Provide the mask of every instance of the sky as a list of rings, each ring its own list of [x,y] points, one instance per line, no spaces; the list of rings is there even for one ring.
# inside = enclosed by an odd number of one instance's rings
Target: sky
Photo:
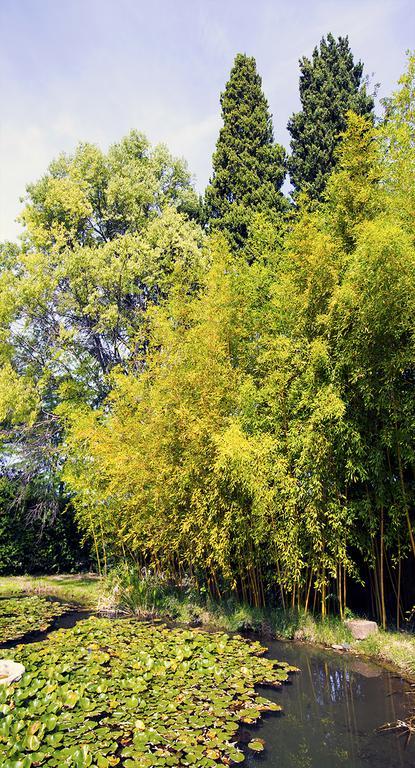
[[[380,83],[379,97],[390,94],[405,68],[406,50],[415,48],[415,0],[0,0],[0,94],[2,109],[0,125],[0,240],[16,238],[21,229],[16,220],[27,184],[38,179],[61,151],[71,152],[81,140],[98,144],[103,150],[135,128],[145,133],[152,143],[165,142],[173,154],[186,158],[199,192],[204,189],[211,173],[211,159],[221,122],[219,96],[227,80],[236,52],[255,56],[272,114],[276,139],[288,148],[290,140],[285,126],[291,114],[299,108],[298,85],[298,58],[309,55],[324,34],[348,35],[355,58],[362,60],[372,83]]]

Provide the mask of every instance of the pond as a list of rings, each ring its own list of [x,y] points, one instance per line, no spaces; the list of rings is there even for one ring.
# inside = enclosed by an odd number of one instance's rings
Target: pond
[[[380,725],[405,718],[415,703],[415,691],[407,682],[377,665],[351,655],[300,644],[264,640],[269,650],[265,658],[261,658],[257,641],[252,647],[223,633],[208,633],[147,624],[129,619],[119,620],[89,618],[86,612],[65,613],[56,606],[24,602],[7,607],[17,611],[4,636],[8,639],[0,654],[24,662],[29,673],[12,696],[18,710],[9,709],[10,697],[0,696],[0,754],[8,767],[36,765],[111,766],[197,765],[212,766],[242,759],[240,751],[226,747],[227,740],[234,742],[239,737],[245,753],[245,765],[256,768],[415,768],[415,739],[407,744],[404,736],[392,731],[378,732]],[[299,667],[302,672],[290,676],[283,687],[257,686],[261,699],[255,699],[254,686],[266,679],[285,681],[289,667]],[[35,634],[21,636],[27,628],[28,607],[33,611],[41,607]],[[49,635],[50,641],[44,644],[46,624],[61,631]],[[19,650],[11,639],[14,633],[24,645]],[[207,739],[203,736],[206,717],[210,723]],[[254,726],[255,711],[263,718]],[[252,744],[260,749],[265,741],[265,751],[253,751]],[[79,752],[80,738],[86,752]],[[283,659],[285,664],[266,662]]]
[[[237,748],[239,723],[252,724],[263,714],[278,711],[279,705],[258,694],[256,687],[262,683],[280,688],[294,670],[284,663],[264,658],[261,644],[219,632],[207,632],[127,619],[112,619],[93,616],[79,622],[72,628],[62,628],[48,635],[48,640],[8,648],[3,651],[6,657],[24,666],[26,670],[20,680],[11,685],[0,685],[0,763],[3,768],[22,768],[72,766],[76,768],[107,768],[118,765],[124,768],[153,768],[157,766],[196,766],[208,768],[242,762],[245,755]],[[262,742],[252,739],[250,750],[262,750]]]
[[[349,655],[318,649],[308,645],[266,641],[270,658],[280,658],[301,668],[301,674],[292,678],[292,683],[276,691],[262,689],[266,697],[283,705],[281,714],[265,720],[251,732],[265,740],[266,746],[259,763],[247,753],[246,765],[264,768],[369,768],[415,768],[415,738],[405,747],[406,737],[393,732],[376,732],[379,726],[405,717],[415,704],[415,693],[408,683],[377,665]]]

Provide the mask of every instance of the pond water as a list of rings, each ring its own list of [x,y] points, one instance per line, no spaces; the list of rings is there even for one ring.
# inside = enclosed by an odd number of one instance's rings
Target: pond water
[[[283,707],[280,715],[265,715],[258,726],[244,726],[240,731],[242,742],[246,743],[254,737],[264,739],[266,746],[264,752],[258,754],[246,749],[246,760],[243,764],[250,768],[415,768],[415,737],[408,743],[405,735],[395,731],[378,732],[380,726],[406,718],[415,705],[415,688],[398,676],[375,664],[348,654],[342,654],[304,644],[264,640],[262,644],[268,647],[268,656],[299,667],[301,672],[292,676],[291,682],[278,689],[261,687],[260,693]],[[54,619],[51,628],[70,628],[91,614],[86,611],[73,611]],[[44,640],[50,629],[44,632],[37,632],[24,636],[23,643]],[[16,641],[2,645],[11,647]]]
[[[266,717],[258,727],[248,729],[245,738],[251,738],[253,733],[266,741],[266,749],[260,756],[247,754],[246,766],[261,768],[415,768],[415,736],[405,749],[406,737],[395,732],[377,733],[378,726],[404,717],[415,703],[415,690],[399,677],[376,665],[355,657],[300,644],[265,641],[271,658],[278,658],[301,668],[301,673],[292,677],[292,683],[279,690],[261,688],[263,695],[281,704],[284,709],[280,716]]]

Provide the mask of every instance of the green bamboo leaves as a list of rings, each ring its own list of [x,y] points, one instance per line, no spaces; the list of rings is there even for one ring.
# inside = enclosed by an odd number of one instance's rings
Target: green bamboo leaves
[[[360,114],[347,113],[347,127],[337,148],[335,172],[328,178],[322,203],[312,206],[301,197],[287,230],[278,232],[261,212],[256,214],[243,250],[232,254],[218,234],[207,243],[207,268],[200,291],[185,298],[177,295],[151,312],[151,339],[146,354],[146,366],[112,377],[113,390],[104,407],[76,410],[67,419],[64,479],[73,494],[80,526],[101,548],[121,557],[131,553],[135,560],[176,583],[185,574],[194,585],[201,585],[217,599],[232,594],[255,606],[277,599],[284,605],[346,613],[349,580],[370,577],[376,617],[386,625],[387,592],[397,596],[393,614],[398,625],[414,598],[401,587],[411,577],[415,552],[414,411],[415,261],[412,191],[415,187],[414,118],[415,63],[410,59],[408,72],[390,103],[381,128]]]

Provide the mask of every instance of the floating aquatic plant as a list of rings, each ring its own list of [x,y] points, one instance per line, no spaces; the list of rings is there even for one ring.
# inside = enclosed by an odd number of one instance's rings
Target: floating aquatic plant
[[[35,595],[31,596],[4,598],[0,599],[0,644],[10,641],[19,639],[29,632],[39,631],[43,631],[49,628],[54,619],[69,611],[70,606]]]
[[[0,763],[3,768],[31,768],[35,766],[69,766],[99,768],[118,766],[125,768],[152,768],[156,766],[183,766],[206,767],[243,762],[244,756],[237,746],[238,723],[255,723],[263,712],[277,711],[281,707],[258,694],[255,688],[258,684],[281,685],[294,668],[262,657],[264,650],[258,642],[248,642],[238,636],[174,628],[131,620],[113,620],[94,617],[78,623],[73,629],[52,632],[47,641],[15,648],[9,654],[25,665],[27,671],[20,682],[0,691]],[[255,752],[260,750],[260,740],[254,740],[250,746]]]

